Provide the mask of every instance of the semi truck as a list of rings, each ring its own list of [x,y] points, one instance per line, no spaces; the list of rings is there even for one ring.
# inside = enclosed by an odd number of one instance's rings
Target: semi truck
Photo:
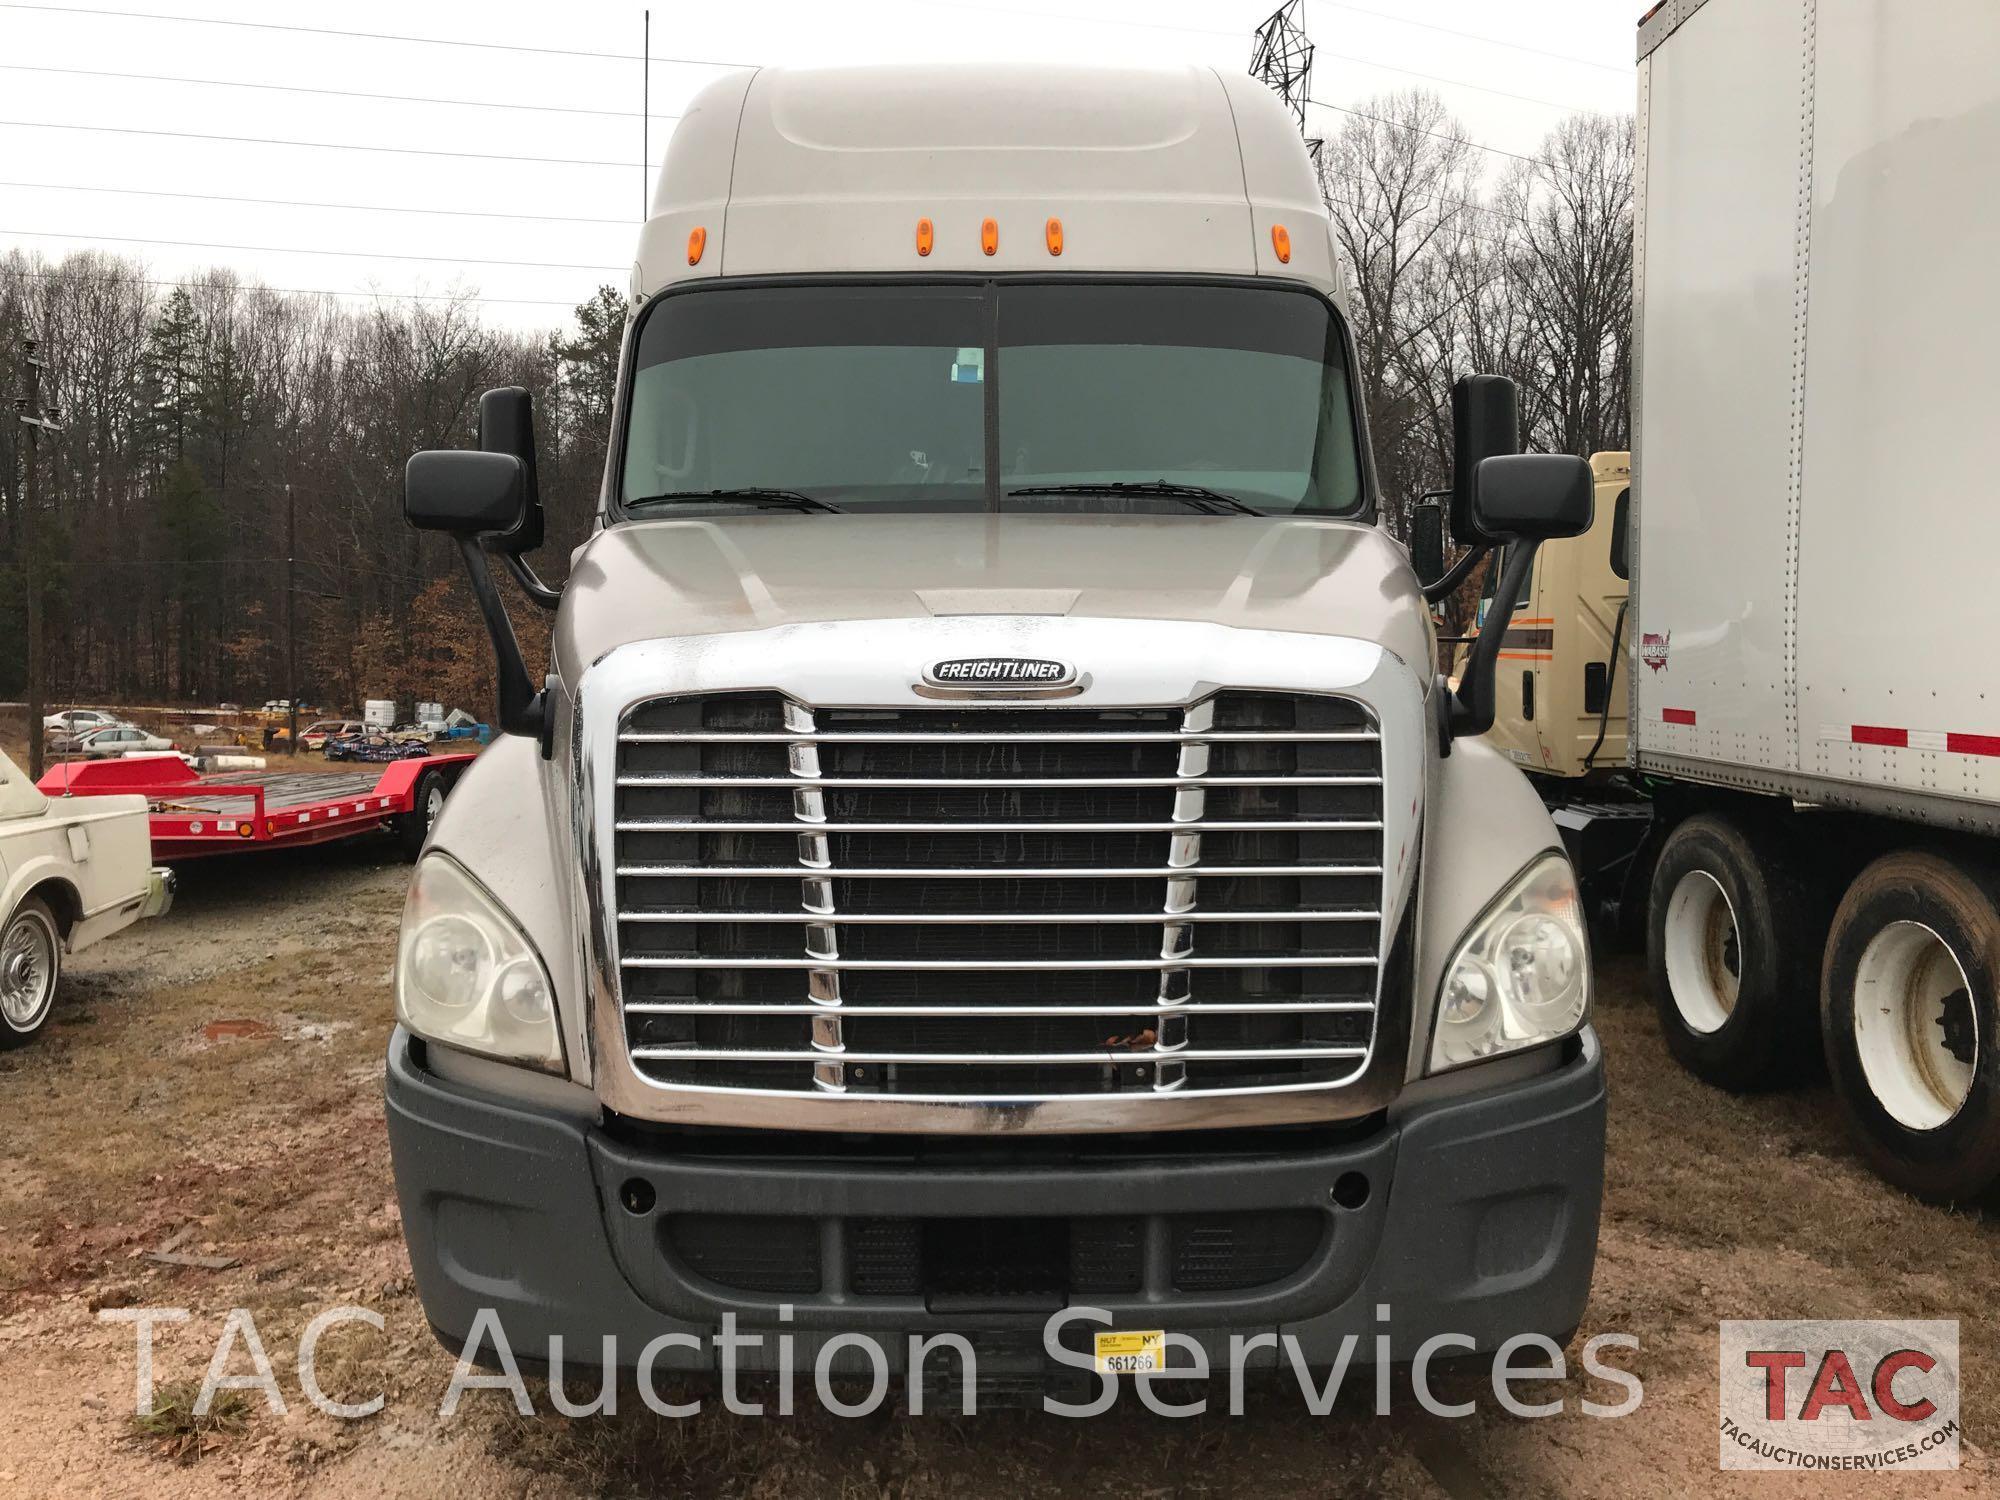
[[[1488,744],[1497,639],[1448,684],[1407,552],[1387,536],[1358,395],[1346,289],[1312,165],[1289,115],[1254,81],[1208,71],[970,67],[737,72],[699,94],[672,135],[638,249],[597,525],[558,592],[525,559],[542,536],[531,401],[512,388],[482,398],[477,448],[415,454],[405,474],[408,520],[454,538],[497,650],[501,732],[438,815],[414,874],[401,931],[386,1089],[394,1172],[419,1295],[443,1342],[490,1362],[495,1328],[517,1356],[705,1370],[801,1364],[864,1337],[915,1382],[913,1339],[957,1332],[978,1355],[978,1380],[1035,1380],[1076,1360],[1143,1374],[1178,1347],[1274,1366],[1281,1332],[1312,1367],[1569,1334],[1586,1304],[1601,1194],[1605,1097],[1584,920],[1559,834],[1519,771]],[[1540,541],[1589,526],[1593,484],[1583,459],[1520,453],[1513,386],[1470,375],[1459,386],[1453,524],[1510,549],[1494,607],[1509,609]],[[516,642],[496,563],[555,610],[550,659],[531,673]]]
[[[1979,335],[2000,320],[1989,255],[2000,221],[1990,197],[1965,187],[2000,147],[2000,11],[1972,0],[1903,7],[1883,0],[1678,0],[1651,13],[1639,35],[1631,742],[1634,768],[1661,781],[1676,820],[1658,848],[1649,909],[1649,961],[1668,1046],[1699,1073],[1736,1086],[1795,1069],[1818,1042],[1853,1137],[1884,1177],[1926,1197],[1973,1202],[2000,1178],[2000,934],[1994,836],[2000,829],[2000,698],[1988,682],[1987,652],[2000,620],[1985,563],[2000,540],[2000,518],[1980,501],[1959,457],[1999,388]]]
[[[1619,673],[1630,689],[1628,764],[1586,768],[1557,756],[1536,769],[1588,891],[1644,934],[1651,987],[1666,1045],[1697,1076],[1736,1090],[1793,1080],[1824,1065],[1853,1142],[1885,1179],[1927,1199],[1971,1203],[1988,1197],[2000,1173],[2000,701],[1986,667],[2000,621],[1984,570],[2000,532],[1958,457],[1997,389],[1976,333],[2000,321],[2000,298],[1987,263],[2000,217],[1961,177],[2000,150],[2000,12],[1968,0],[1913,7],[1868,0],[1669,0],[1639,27],[1632,487],[1624,529],[1608,536],[1602,489],[1594,531],[1541,550],[1537,573],[1624,567],[1631,591]],[[1608,653],[1586,634],[1534,670],[1558,692],[1583,691]],[[1537,731],[1503,689],[1494,733],[1512,750]]]

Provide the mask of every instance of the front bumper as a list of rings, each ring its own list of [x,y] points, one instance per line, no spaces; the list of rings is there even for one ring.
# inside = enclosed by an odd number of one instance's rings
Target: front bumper
[[[164,916],[171,909],[177,890],[177,879],[172,868],[155,866],[150,870],[145,901],[139,912],[140,920]]]
[[[1195,1336],[1219,1363],[1234,1332],[1293,1334],[1309,1363],[1329,1365],[1350,1333],[1357,1360],[1373,1359],[1376,1335],[1389,1334],[1392,1359],[1408,1359],[1433,1334],[1463,1334],[1484,1351],[1523,1331],[1563,1337],[1581,1320],[1592,1272],[1602,1185],[1605,1100],[1601,1053],[1588,1030],[1557,1069],[1525,1081],[1394,1112],[1364,1133],[1301,1149],[1232,1142],[1229,1154],[1206,1154],[1187,1136],[1127,1157],[1102,1152],[1057,1162],[1047,1140],[1024,1141],[1018,1158],[929,1154],[904,1142],[907,1159],[718,1151],[702,1137],[617,1134],[578,1116],[479,1094],[426,1071],[414,1040],[399,1027],[391,1040],[386,1089],[389,1131],[402,1215],[420,1297],[439,1338],[456,1351],[482,1308],[493,1308],[516,1356],[543,1361],[557,1335],[573,1364],[615,1337],[617,1362],[630,1366],[660,1334],[691,1335],[656,1353],[658,1369],[715,1369],[714,1333],[731,1310],[743,1330],[785,1331],[734,1356],[741,1369],[810,1364],[820,1343],[838,1333],[874,1333],[899,1372],[910,1333],[1017,1336],[1037,1351],[1048,1310],[940,1306],[940,1298],[856,1295],[844,1246],[854,1226],[887,1217],[995,1219],[1119,1214],[1150,1225],[1182,1214],[1315,1212],[1326,1219],[1318,1247],[1291,1275],[1248,1291],[1175,1292],[1151,1255],[1142,1287],[1129,1295],[1073,1295],[1068,1303],[1106,1309],[1117,1328],[1167,1328]],[[825,1291],[783,1294],[724,1289],[671,1252],[663,1223],[674,1214],[816,1219],[827,1254]],[[1366,1179],[1365,1202],[1336,1202],[1335,1183]],[[1098,1325],[1071,1322],[1071,1336]]]

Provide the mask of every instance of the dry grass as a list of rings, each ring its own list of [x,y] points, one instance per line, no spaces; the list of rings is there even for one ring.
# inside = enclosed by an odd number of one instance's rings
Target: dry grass
[[[222,1446],[228,1436],[246,1431],[252,1406],[248,1397],[239,1389],[217,1390],[206,1413],[196,1413],[201,1381],[186,1379],[163,1383],[156,1390],[151,1411],[129,1418],[134,1437],[148,1444],[161,1456],[181,1466],[196,1463]]]

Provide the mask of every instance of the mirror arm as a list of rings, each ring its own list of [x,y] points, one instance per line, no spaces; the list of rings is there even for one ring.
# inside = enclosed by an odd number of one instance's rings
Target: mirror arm
[[[460,535],[456,539],[495,653],[498,684],[498,716],[502,732],[533,736],[543,745],[545,759],[548,741],[543,731],[547,713],[546,695],[534,689],[516,636],[488,564],[485,542],[476,535]]]
[[[552,610],[558,607],[562,592],[545,584],[520,554],[509,552],[504,555],[509,571],[528,598],[541,608]]]
[[[1481,543],[1476,545],[1464,556],[1433,583],[1422,586],[1421,593],[1426,602],[1434,602],[1449,595],[1461,584],[1475,566],[1491,550],[1490,544]]]
[[[1475,640],[1450,707],[1450,726],[1454,735],[1476,736],[1490,730],[1496,714],[1495,673],[1497,658],[1513,612],[1529,579],[1538,542],[1528,539],[1515,539],[1481,629]]]

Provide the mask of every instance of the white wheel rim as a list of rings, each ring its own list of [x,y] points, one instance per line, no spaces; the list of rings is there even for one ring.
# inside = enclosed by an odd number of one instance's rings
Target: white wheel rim
[[[1742,940],[1730,901],[1718,881],[1708,871],[1696,869],[1682,875],[1672,891],[1666,914],[1663,941],[1668,987],[1677,1011],[1691,1032],[1710,1034],[1724,1026],[1736,1007],[1740,986]]]
[[[38,1025],[52,995],[56,968],[54,931],[38,912],[28,911],[17,914],[0,940],[0,1015],[11,1029],[26,1032]]]
[[[445,794],[441,787],[433,785],[427,793],[425,800],[425,827],[428,832],[441,811],[445,800]]]
[[[1857,967],[1852,1012],[1855,1041],[1865,1080],[1880,1106],[1901,1125],[1916,1131],[1934,1130],[1951,1120],[1965,1103],[1977,1070],[1979,1039],[1970,986],[1963,967],[1949,945],[1930,927],[1911,921],[1895,921],[1876,933],[1864,948]]]

